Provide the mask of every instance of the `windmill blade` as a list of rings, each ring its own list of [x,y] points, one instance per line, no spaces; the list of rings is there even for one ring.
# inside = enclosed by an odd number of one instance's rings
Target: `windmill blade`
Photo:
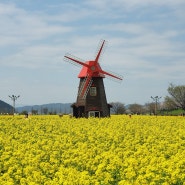
[[[92,83],[92,75],[88,75],[84,80],[84,81],[79,91],[79,96],[83,99],[85,99],[89,90],[90,87]]]
[[[100,73],[106,75],[107,77],[117,81],[119,81],[123,80],[123,77],[120,75],[116,74],[112,72],[108,72],[101,70],[100,69]]]
[[[98,63],[99,60],[101,55],[102,55],[103,51],[104,51],[105,41],[106,40],[101,40],[100,42],[100,46],[98,48],[96,57],[95,62],[96,63]]]
[[[82,60],[68,53],[64,56],[64,61],[65,61],[77,66],[81,66],[79,67],[84,66],[89,67],[89,65],[87,64]]]

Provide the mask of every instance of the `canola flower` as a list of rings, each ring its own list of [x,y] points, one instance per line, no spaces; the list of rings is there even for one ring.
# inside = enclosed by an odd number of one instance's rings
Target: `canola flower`
[[[185,117],[147,116],[141,116],[135,115],[131,117],[123,115],[118,116],[111,116],[111,118],[92,118],[86,119],[84,118],[76,119],[65,116],[61,118],[57,116],[30,116],[27,120],[21,116],[0,116],[0,185],[83,185],[163,185],[181,185],[185,184]]]

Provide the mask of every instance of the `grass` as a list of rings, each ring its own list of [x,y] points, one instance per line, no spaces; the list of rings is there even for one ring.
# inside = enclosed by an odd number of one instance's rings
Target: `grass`
[[[176,109],[174,110],[168,110],[160,111],[159,114],[162,115],[167,115],[178,116],[184,114],[185,114],[185,111],[181,109]]]

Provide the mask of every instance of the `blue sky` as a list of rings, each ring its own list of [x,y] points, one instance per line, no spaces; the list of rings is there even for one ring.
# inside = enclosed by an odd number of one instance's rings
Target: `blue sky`
[[[185,73],[185,0],[124,0],[81,0],[77,1],[63,0],[0,0],[0,7],[0,99],[8,103],[12,103],[8,95],[20,95],[20,97],[16,102],[17,105],[30,105],[50,103],[70,103],[75,102],[79,83],[78,75],[80,71],[79,68],[63,61],[63,57],[68,52],[76,56],[85,60],[90,60],[94,59],[99,41],[104,38],[107,42],[107,46],[100,62],[102,69],[115,72],[123,76],[123,83],[117,83],[108,79],[104,79],[105,88],[108,102],[114,102],[118,101],[126,104],[135,103],[143,104],[152,102],[151,96],[162,96],[161,102],[167,94],[167,89],[170,83],[177,85],[184,85]]]

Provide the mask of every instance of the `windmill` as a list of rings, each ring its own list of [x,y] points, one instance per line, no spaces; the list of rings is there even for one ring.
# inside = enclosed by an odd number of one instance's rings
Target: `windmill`
[[[101,55],[105,45],[105,40],[102,40],[96,56],[95,60],[91,60],[85,62],[69,54],[64,55],[64,60],[75,65],[78,65],[82,67],[82,68],[78,76],[80,79],[77,97],[76,103],[72,104],[73,110],[73,114],[76,118],[81,117],[109,117],[110,115],[110,111],[111,105],[107,103],[107,102],[104,85],[103,80],[103,78],[108,77],[121,81],[122,77],[112,73],[104,71],[100,66],[99,61]]]

